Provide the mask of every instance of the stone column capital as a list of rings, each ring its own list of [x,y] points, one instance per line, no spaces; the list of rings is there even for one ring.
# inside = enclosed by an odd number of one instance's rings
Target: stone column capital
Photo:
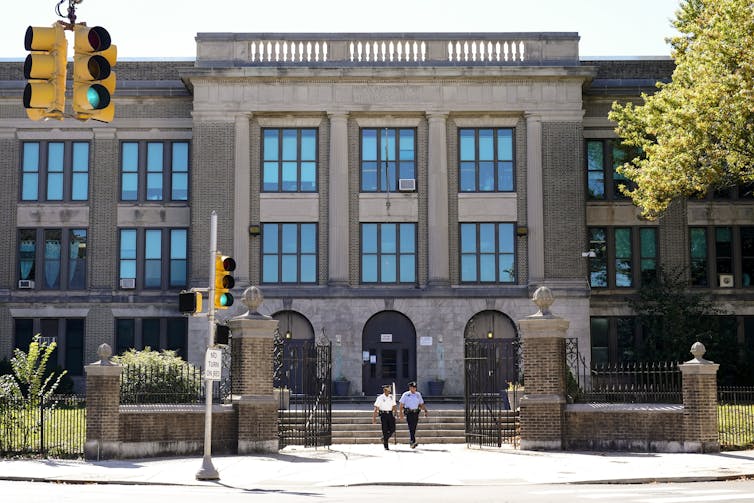
[[[449,113],[448,111],[437,111],[431,110],[433,111],[426,111],[425,114],[429,122],[441,121],[443,122],[447,120]]]

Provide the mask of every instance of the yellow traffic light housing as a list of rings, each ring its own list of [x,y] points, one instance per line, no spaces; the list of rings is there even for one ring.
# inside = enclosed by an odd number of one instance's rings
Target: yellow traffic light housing
[[[67,43],[63,24],[56,23],[50,28],[29,26],[26,31],[24,43],[25,49],[32,52],[26,57],[24,65],[24,75],[28,82],[25,87],[23,95],[23,102],[27,115],[31,120],[50,119],[62,120],[65,108],[65,103],[67,52]]]
[[[116,77],[112,69],[116,64],[117,52],[116,46],[111,44],[111,39],[107,30],[99,26],[90,28],[82,24],[76,24],[74,28],[74,56],[73,109],[76,118],[83,121],[91,119],[110,123],[114,117],[114,104],[112,100],[116,84]]]
[[[218,253],[215,258],[215,282],[214,305],[216,309],[226,309],[233,304],[234,299],[230,291],[235,285],[234,277],[230,273],[234,271],[236,267],[236,261],[231,257],[222,255]]]

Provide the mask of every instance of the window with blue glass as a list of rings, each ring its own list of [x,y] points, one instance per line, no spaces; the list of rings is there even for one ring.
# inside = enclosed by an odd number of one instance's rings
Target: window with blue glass
[[[722,226],[713,227],[693,227],[689,229],[689,234],[691,269],[691,282],[693,286],[720,288],[749,288],[754,286],[754,227]]]
[[[270,284],[313,284],[317,282],[317,223],[264,223],[262,227],[262,282]]]
[[[514,191],[514,136],[512,128],[461,128],[459,132],[459,192],[509,192]]]
[[[364,128],[360,130],[361,160],[361,192],[397,192],[400,179],[416,179],[416,134],[415,129],[407,128]]]
[[[22,150],[21,201],[54,202],[88,201],[89,167],[89,142],[81,142],[63,141],[57,142],[24,142]]]
[[[591,200],[624,200],[629,198],[621,192],[620,187],[624,186],[630,189],[636,185],[618,172],[618,168],[638,155],[638,149],[622,144],[619,140],[609,139],[591,139],[586,141],[587,185],[587,197]]]
[[[404,283],[416,283],[416,223],[361,223],[361,283],[397,284]]]
[[[516,278],[515,269],[515,240],[513,223],[461,223],[460,228],[460,241],[461,283],[514,283]]]
[[[142,201],[146,202],[175,201],[188,201],[189,195],[189,143],[184,141],[138,141],[138,142],[121,142],[121,162],[120,197],[121,201]]]
[[[188,281],[188,231],[184,229],[120,229],[119,280],[132,279],[134,288],[153,289],[167,289],[185,287]]]
[[[75,290],[81,290],[86,288],[86,260],[87,230],[58,228],[54,229],[18,229],[18,270],[19,288],[28,289]]]
[[[657,247],[657,229],[653,227],[590,227],[588,231],[589,235],[589,248],[596,256],[589,258],[589,269],[590,287],[595,288],[632,288],[656,279],[658,258]]]
[[[317,167],[318,163],[317,130],[313,128],[302,129],[292,128],[266,128],[262,130],[263,139],[262,152],[263,163],[262,192],[317,192]]]

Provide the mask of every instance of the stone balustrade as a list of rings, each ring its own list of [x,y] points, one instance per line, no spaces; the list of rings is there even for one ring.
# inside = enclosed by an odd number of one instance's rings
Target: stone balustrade
[[[222,66],[222,62],[235,66],[389,66],[434,65],[492,66],[499,65],[537,65],[550,64],[567,65],[578,64],[578,35],[573,33],[437,33],[337,34],[264,34],[198,33],[197,38],[197,66]]]

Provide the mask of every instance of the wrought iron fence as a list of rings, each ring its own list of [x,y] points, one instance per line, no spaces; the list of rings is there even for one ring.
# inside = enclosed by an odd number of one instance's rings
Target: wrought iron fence
[[[86,401],[84,396],[74,395],[56,395],[44,399],[38,398],[27,400],[20,400],[9,398],[0,398],[0,456],[17,456],[40,455],[61,458],[82,456],[86,434]]]
[[[205,403],[205,383],[202,368],[191,365],[125,365],[121,374],[120,404],[182,404]],[[212,391],[213,401],[219,403],[226,402],[231,396],[231,383],[229,358],[224,357],[230,351],[224,351],[223,360],[223,376],[221,380],[212,382]]]
[[[718,387],[718,433],[720,446],[724,449],[745,449],[754,447],[754,387]]]
[[[579,354],[577,339],[569,338],[566,342],[567,394],[574,403],[682,403],[682,376],[677,362],[628,362],[595,364],[588,368],[583,357]]]

